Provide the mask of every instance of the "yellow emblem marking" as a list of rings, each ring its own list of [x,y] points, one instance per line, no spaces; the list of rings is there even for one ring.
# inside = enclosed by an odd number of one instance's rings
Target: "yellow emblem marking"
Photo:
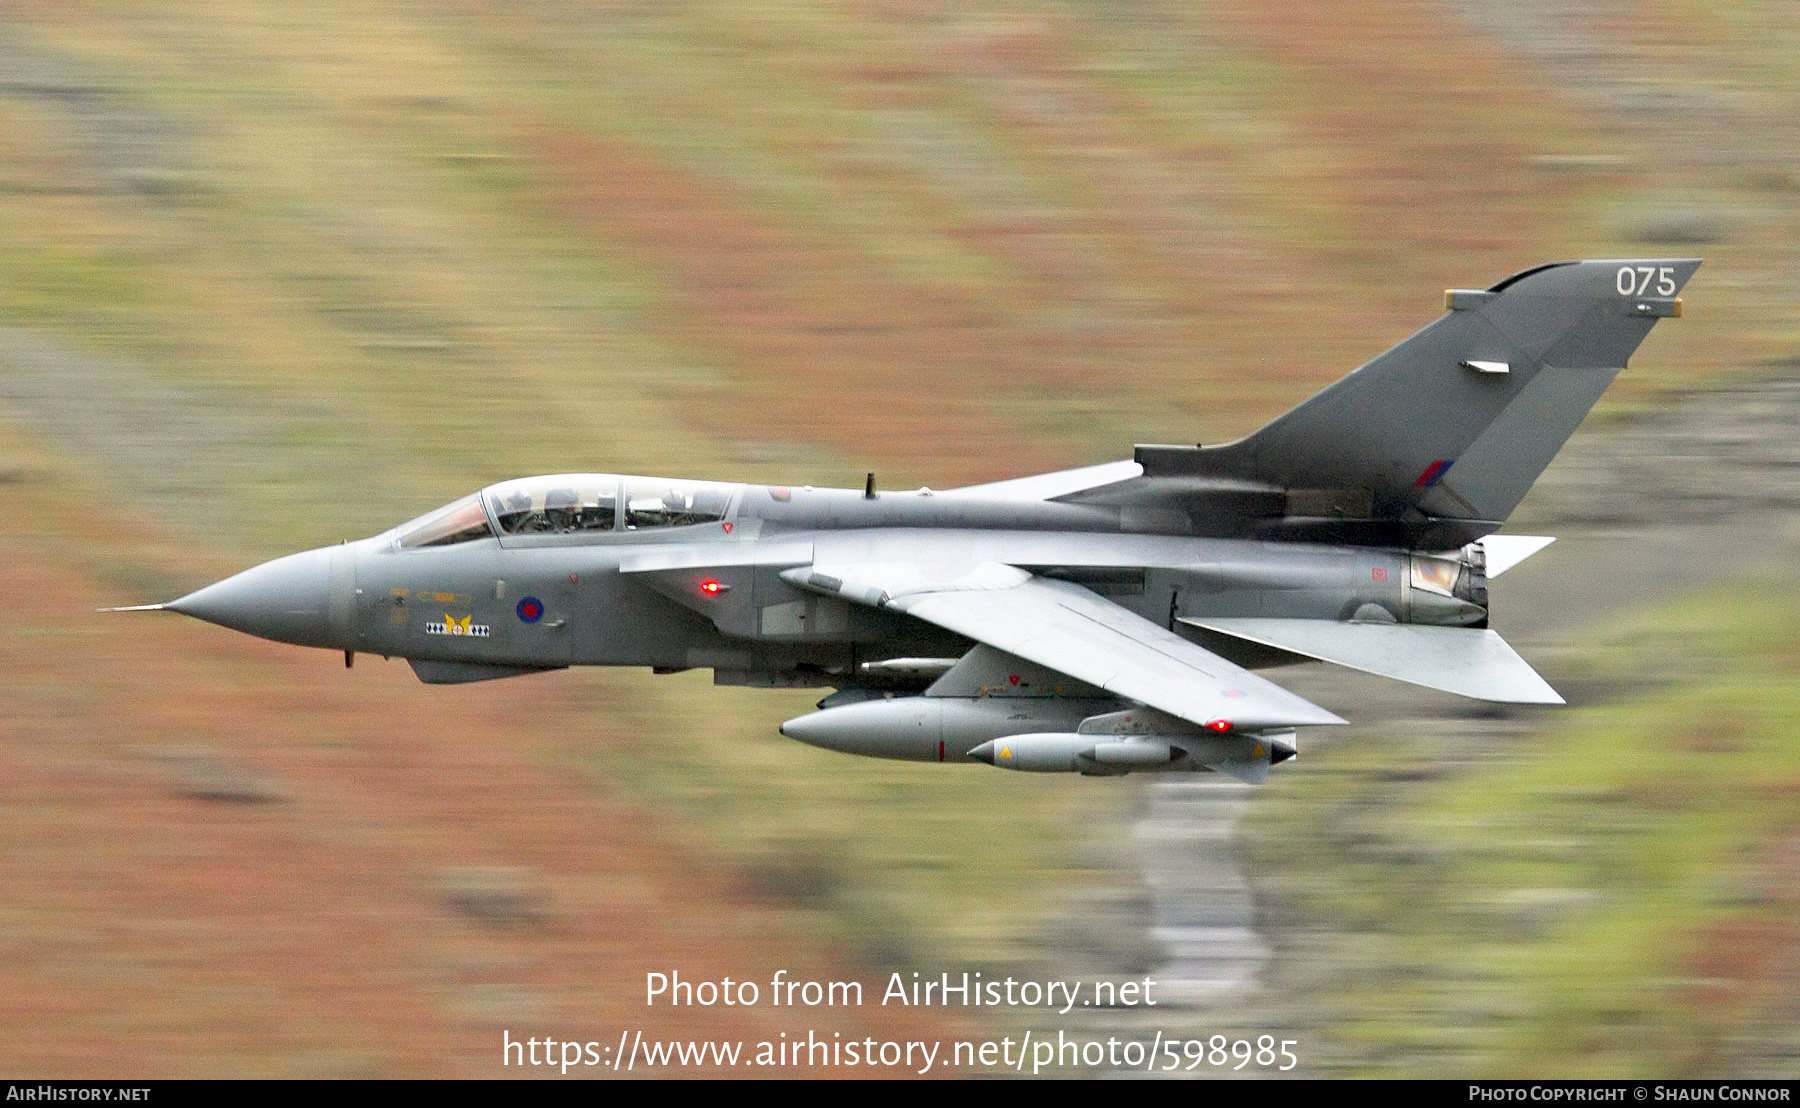
[[[1012,758],[1011,748],[1002,746],[1001,757],[1004,758]]]
[[[1264,746],[1259,742],[1254,745],[1253,750],[1253,756],[1259,758],[1264,757],[1266,753]]]
[[[473,624],[473,614],[457,617],[445,613],[439,621],[426,623],[424,629],[427,634],[457,637],[467,637],[488,638],[491,634],[491,628],[484,624]]]

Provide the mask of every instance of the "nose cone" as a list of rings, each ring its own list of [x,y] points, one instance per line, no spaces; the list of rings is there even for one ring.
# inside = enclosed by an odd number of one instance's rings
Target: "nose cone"
[[[169,609],[241,632],[294,645],[347,649],[348,612],[339,613],[354,586],[349,578],[348,547],[316,549],[273,560],[206,587],[166,605]]]
[[[783,736],[813,745],[820,745],[821,731],[817,718],[821,713],[813,713],[812,715],[800,717],[782,723],[779,727],[779,731]]]

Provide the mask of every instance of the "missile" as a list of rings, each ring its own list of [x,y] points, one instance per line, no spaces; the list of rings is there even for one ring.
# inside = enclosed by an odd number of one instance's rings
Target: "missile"
[[[992,739],[968,751],[966,758],[1002,768],[1030,772],[1075,772],[1087,775],[1116,775],[1134,772],[1214,770],[1252,783],[1260,783],[1270,765],[1294,757],[1297,751],[1292,729],[1240,735],[1185,734],[1165,736],[1129,736],[1083,733],[1046,733],[1022,734]]]
[[[1003,768],[1032,772],[1078,772],[1093,775],[1125,773],[1135,769],[1161,768],[1186,755],[1184,751],[1161,739],[1070,733],[1020,734],[991,740],[967,752],[970,759]]]

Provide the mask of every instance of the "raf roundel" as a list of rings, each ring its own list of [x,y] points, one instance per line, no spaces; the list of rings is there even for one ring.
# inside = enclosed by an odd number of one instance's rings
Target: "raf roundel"
[[[528,596],[521,599],[516,610],[519,619],[528,624],[536,623],[541,619],[544,613],[543,603],[534,597]]]

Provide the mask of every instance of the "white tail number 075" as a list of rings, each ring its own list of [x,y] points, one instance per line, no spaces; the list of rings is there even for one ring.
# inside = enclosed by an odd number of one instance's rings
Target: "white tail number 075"
[[[1623,266],[1616,273],[1616,289],[1621,296],[1640,296],[1650,294],[1653,282],[1656,296],[1672,296],[1676,290],[1672,267]]]

